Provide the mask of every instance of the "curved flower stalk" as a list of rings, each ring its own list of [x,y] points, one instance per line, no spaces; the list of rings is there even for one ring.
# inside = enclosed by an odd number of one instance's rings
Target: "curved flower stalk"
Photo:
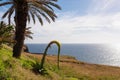
[[[52,44],[56,44],[58,48],[58,55],[57,66],[59,70],[59,60],[61,47],[60,43],[57,41],[51,41],[47,46],[44,52],[43,56],[41,60],[41,64],[40,67],[39,72],[41,72],[45,69],[42,68],[44,68],[45,58],[47,54],[47,52],[49,48],[49,46],[50,48]]]

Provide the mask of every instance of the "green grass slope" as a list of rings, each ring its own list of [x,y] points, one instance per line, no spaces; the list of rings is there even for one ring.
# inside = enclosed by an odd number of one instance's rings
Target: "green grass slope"
[[[78,61],[74,58],[69,56],[61,56],[60,59],[60,70],[57,69],[57,60],[56,56],[47,56],[46,60],[45,67],[46,70],[44,75],[40,75],[37,71],[38,68],[39,70],[40,63],[39,65],[42,55],[33,54],[25,53],[22,54],[21,59],[17,59],[12,57],[12,49],[4,45],[4,47],[0,49],[0,80],[120,80],[120,68],[118,67],[105,66],[103,65],[90,64]]]

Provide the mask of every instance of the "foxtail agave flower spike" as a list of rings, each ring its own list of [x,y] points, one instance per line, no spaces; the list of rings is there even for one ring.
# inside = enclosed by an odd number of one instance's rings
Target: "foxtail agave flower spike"
[[[51,41],[47,46],[44,52],[43,56],[41,60],[41,64],[40,67],[39,72],[43,72],[41,71],[45,69],[42,68],[44,68],[45,58],[47,54],[47,52],[49,48],[49,46],[50,48],[52,44],[56,44],[58,48],[58,55],[57,66],[59,70],[59,65],[60,57],[59,59],[60,55],[61,46],[60,43],[57,41]]]

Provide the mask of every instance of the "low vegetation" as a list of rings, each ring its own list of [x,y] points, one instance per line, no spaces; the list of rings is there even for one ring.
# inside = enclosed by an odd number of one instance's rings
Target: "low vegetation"
[[[13,37],[13,33],[14,35],[13,30],[14,30],[13,25],[8,25],[4,22],[2,20],[0,23],[0,45],[4,43],[5,45],[5,43],[9,44],[7,43],[12,44],[14,42]]]
[[[73,57],[69,56],[60,56],[60,71],[57,67],[57,60],[56,56],[52,55],[50,55],[46,56],[45,70],[46,70],[44,75],[42,75],[36,72],[36,69],[41,66],[39,66],[39,65],[42,58],[42,55],[38,54],[23,53],[20,59],[13,58],[12,55],[12,49],[9,47],[5,45],[3,45],[3,46],[0,50],[0,80],[120,80],[120,68],[118,67],[105,66],[103,65],[90,64],[78,61]]]

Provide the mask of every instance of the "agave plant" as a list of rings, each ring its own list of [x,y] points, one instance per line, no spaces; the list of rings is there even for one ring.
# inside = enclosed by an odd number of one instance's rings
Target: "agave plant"
[[[61,46],[60,43],[57,41],[51,41],[47,46],[44,52],[43,56],[41,60],[41,64],[39,70],[39,71],[41,74],[44,70],[45,57],[46,57],[48,49],[50,48],[52,44],[56,44],[58,48],[58,54],[57,58],[58,56],[57,65],[57,66],[59,70],[59,65],[60,57],[59,59],[60,55]]]

